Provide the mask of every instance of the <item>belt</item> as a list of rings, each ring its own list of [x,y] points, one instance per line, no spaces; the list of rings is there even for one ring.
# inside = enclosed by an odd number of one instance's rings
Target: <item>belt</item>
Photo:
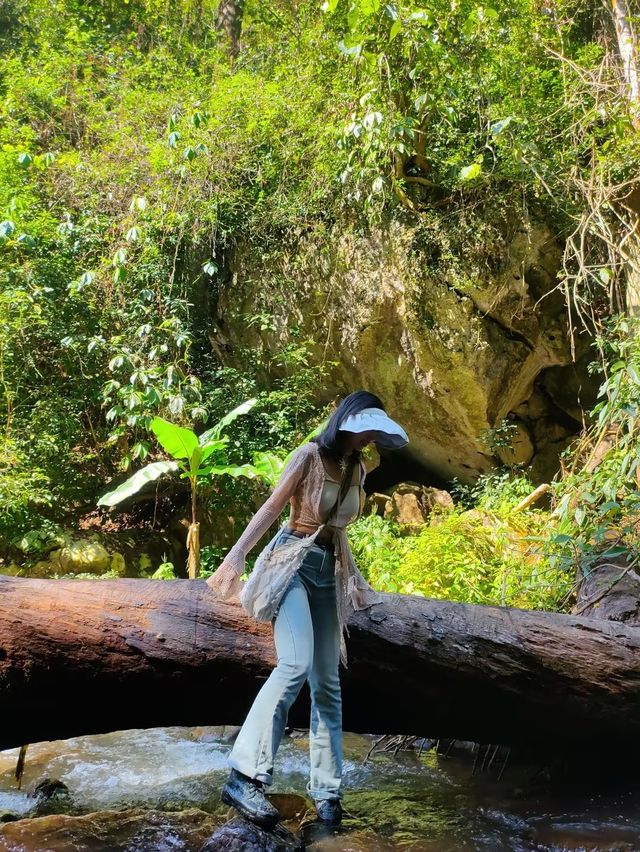
[[[309,534],[300,531],[288,526],[283,527],[283,532],[296,537],[301,538],[306,538]],[[316,539],[314,543],[317,546],[330,551],[333,551],[333,541],[321,542]]]

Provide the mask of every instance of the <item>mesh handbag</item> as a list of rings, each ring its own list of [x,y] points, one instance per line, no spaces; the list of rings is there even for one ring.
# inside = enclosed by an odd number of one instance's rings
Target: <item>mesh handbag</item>
[[[253,570],[241,593],[241,603],[246,612],[257,621],[270,622],[275,617],[281,600],[290,583],[303,561],[308,550],[314,545],[316,536],[326,526],[336,513],[343,494],[344,481],[350,482],[354,466],[352,462],[344,476],[335,501],[324,523],[307,538],[277,543],[282,527],[275,535],[257,557]]]

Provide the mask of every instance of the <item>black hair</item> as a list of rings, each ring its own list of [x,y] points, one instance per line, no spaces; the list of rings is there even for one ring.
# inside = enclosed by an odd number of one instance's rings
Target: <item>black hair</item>
[[[339,462],[342,457],[342,450],[338,433],[341,425],[347,417],[358,413],[364,409],[373,407],[385,410],[384,406],[379,397],[366,391],[360,390],[350,394],[341,401],[331,415],[323,431],[312,439],[319,447],[322,454]],[[352,461],[351,470],[362,454],[355,450],[352,454]]]
[[[379,397],[371,393],[360,390],[351,393],[340,402],[330,417],[326,425],[320,434],[311,439],[319,446],[321,454],[329,457],[337,461],[341,461],[343,453],[338,433],[341,425],[347,417],[358,413],[364,409],[373,407],[385,410],[384,406]],[[353,450],[346,469],[343,473],[338,500],[343,500],[350,485],[354,468],[361,458],[361,452]]]

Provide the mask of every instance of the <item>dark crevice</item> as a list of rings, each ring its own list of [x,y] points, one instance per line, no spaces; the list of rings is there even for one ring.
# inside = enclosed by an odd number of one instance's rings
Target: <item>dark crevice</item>
[[[459,290],[454,287],[449,288],[460,298],[469,298],[473,304],[476,312],[483,319],[488,319],[498,327],[508,339],[523,343],[531,352],[535,348],[533,343],[527,339],[525,335],[513,329],[506,325],[497,318],[489,313],[482,310],[470,295]]]
[[[446,488],[448,483],[436,470],[416,459],[414,455],[408,450],[396,450],[388,454],[381,454],[380,465],[368,474],[365,480],[365,490],[367,494],[375,492],[384,493],[398,483],[410,482],[442,489]]]

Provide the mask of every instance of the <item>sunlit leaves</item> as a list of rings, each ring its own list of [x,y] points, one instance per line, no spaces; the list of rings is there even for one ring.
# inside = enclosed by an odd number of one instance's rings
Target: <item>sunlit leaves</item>
[[[464,36],[468,38],[487,29],[498,17],[498,12],[493,7],[487,6],[477,6],[469,15],[462,27],[462,32]]]
[[[459,172],[458,177],[461,182],[469,182],[479,177],[482,171],[482,166],[480,162],[476,162],[464,167]]]
[[[214,260],[209,260],[202,265],[202,269],[204,273],[212,277],[216,275],[218,271],[218,267]]]
[[[138,211],[142,212],[146,210],[148,206],[147,199],[143,196],[134,196],[132,200],[129,208],[131,212]]]
[[[175,461],[159,461],[153,463],[138,471],[125,482],[117,488],[103,495],[98,501],[97,505],[101,506],[112,507],[135,495],[150,482],[156,481],[159,477],[175,471],[179,468]],[[140,456],[141,451],[138,451],[138,456]]]
[[[510,125],[514,120],[514,116],[507,116],[506,118],[496,122],[491,125],[489,129],[492,136],[497,137],[505,131]]]

